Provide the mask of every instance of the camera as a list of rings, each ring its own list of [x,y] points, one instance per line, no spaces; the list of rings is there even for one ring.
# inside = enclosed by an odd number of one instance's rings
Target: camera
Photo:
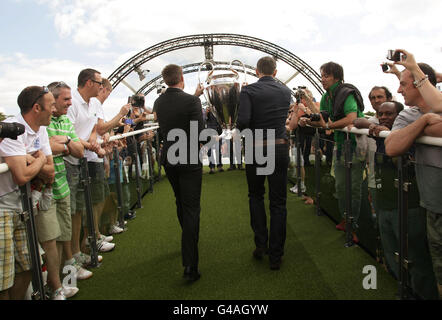
[[[304,86],[299,86],[296,88],[292,88],[297,91],[295,93],[296,103],[298,104],[300,103],[302,98],[305,94],[306,93],[302,90],[307,88]]]
[[[145,104],[145,100],[144,96],[134,95],[129,98],[129,100],[130,102],[133,107],[143,108]]]
[[[384,72],[385,72],[389,70],[389,67],[387,63],[385,63],[381,65],[383,73]]]
[[[329,118],[329,113],[326,111],[322,111],[319,113],[305,114],[300,117],[303,117],[308,118],[313,122],[320,121],[321,118],[321,114],[325,122],[328,122]]]
[[[397,62],[398,61],[405,60],[407,56],[398,51],[392,50],[388,50],[386,59]]]
[[[9,138],[15,140],[17,139],[17,137],[25,132],[25,126],[22,124],[15,122],[11,123],[5,122],[0,122],[0,138]]]

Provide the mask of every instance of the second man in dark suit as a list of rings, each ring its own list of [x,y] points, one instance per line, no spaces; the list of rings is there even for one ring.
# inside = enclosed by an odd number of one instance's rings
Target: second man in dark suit
[[[280,269],[286,236],[286,221],[287,211],[286,207],[287,185],[287,173],[289,161],[288,142],[285,125],[289,109],[291,93],[289,89],[275,80],[276,71],[276,60],[271,57],[263,57],[258,61],[256,71],[259,80],[255,83],[246,86],[241,89],[237,126],[240,130],[250,129],[254,137],[254,144],[245,143],[246,153],[250,153],[251,146],[255,152],[268,152],[267,157],[273,157],[275,166],[272,174],[258,175],[259,165],[253,156],[253,164],[246,160],[246,174],[248,186],[249,204],[251,219],[251,226],[253,230],[256,248],[252,255],[257,259],[262,259],[263,255],[268,252],[270,260],[270,269],[275,270]],[[264,203],[265,185],[266,176],[269,186],[270,214],[270,236],[267,228],[266,215]],[[257,133],[259,129],[264,129],[264,137],[258,138]],[[265,137],[274,132],[274,139]]]
[[[198,247],[200,216],[200,205],[202,174],[202,165],[199,160],[199,142],[190,140],[197,138],[203,129],[202,110],[200,99],[196,96],[184,92],[184,80],[182,67],[172,64],[166,66],[162,71],[162,76],[168,88],[154,103],[160,128],[161,134],[164,139],[162,158],[166,174],[175,194],[178,218],[182,229],[182,260],[184,268],[184,278],[194,282],[200,278],[198,267]],[[169,141],[169,133],[173,138],[178,131],[185,135],[185,139]],[[179,148],[175,149],[178,144]]]

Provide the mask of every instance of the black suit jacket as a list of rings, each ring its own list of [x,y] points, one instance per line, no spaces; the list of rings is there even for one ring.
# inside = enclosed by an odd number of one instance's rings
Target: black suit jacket
[[[254,83],[243,87],[240,94],[240,100],[237,123],[237,127],[241,130],[246,128],[255,129],[275,129],[275,139],[287,139],[285,124],[288,114],[291,97],[290,89],[286,86],[278,82],[272,76],[264,76]]]
[[[177,88],[169,88],[154,102],[154,108],[156,111],[161,134],[163,138],[163,147],[161,159],[162,163],[166,165],[170,165],[167,156],[169,148],[179,139],[175,137],[175,141],[167,141],[167,137],[169,132],[174,129],[182,129],[186,135],[187,151],[187,162],[179,164],[192,164],[191,152],[193,156],[193,160],[199,159],[199,135],[203,128],[202,108],[200,100],[198,97],[186,93],[182,90]],[[191,121],[196,121],[192,137],[191,135]],[[196,140],[190,141],[191,139],[196,137]],[[175,154],[179,157],[179,151]],[[195,145],[197,149],[195,151]]]

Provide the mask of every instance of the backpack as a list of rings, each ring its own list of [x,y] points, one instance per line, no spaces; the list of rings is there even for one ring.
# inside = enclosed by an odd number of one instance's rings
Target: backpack
[[[344,109],[344,105],[345,101],[350,94],[353,94],[356,100],[358,108],[362,113],[364,109],[364,105],[362,96],[360,92],[354,85],[347,83],[341,83],[335,90],[332,98],[333,112],[333,121],[339,120],[345,117]]]

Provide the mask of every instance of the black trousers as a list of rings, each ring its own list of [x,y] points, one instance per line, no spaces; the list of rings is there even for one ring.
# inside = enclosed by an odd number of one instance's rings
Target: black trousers
[[[275,145],[275,169],[272,174],[265,176],[256,174],[257,164],[246,164],[246,174],[248,185],[249,206],[251,221],[251,226],[254,233],[254,240],[257,248],[269,248],[270,262],[276,262],[284,255],[284,247],[286,236],[286,227],[287,211],[286,207],[287,189],[287,173],[289,161],[289,155],[288,144]],[[269,189],[270,211],[270,236],[267,226],[267,218],[264,204],[265,184],[266,177],[268,179]]]
[[[178,220],[182,229],[182,239],[181,243],[183,267],[194,267],[198,266],[198,243],[199,235],[200,213],[201,209],[200,205],[202,178],[202,165],[178,165],[174,166],[166,165],[165,170],[166,174],[175,194]]]

